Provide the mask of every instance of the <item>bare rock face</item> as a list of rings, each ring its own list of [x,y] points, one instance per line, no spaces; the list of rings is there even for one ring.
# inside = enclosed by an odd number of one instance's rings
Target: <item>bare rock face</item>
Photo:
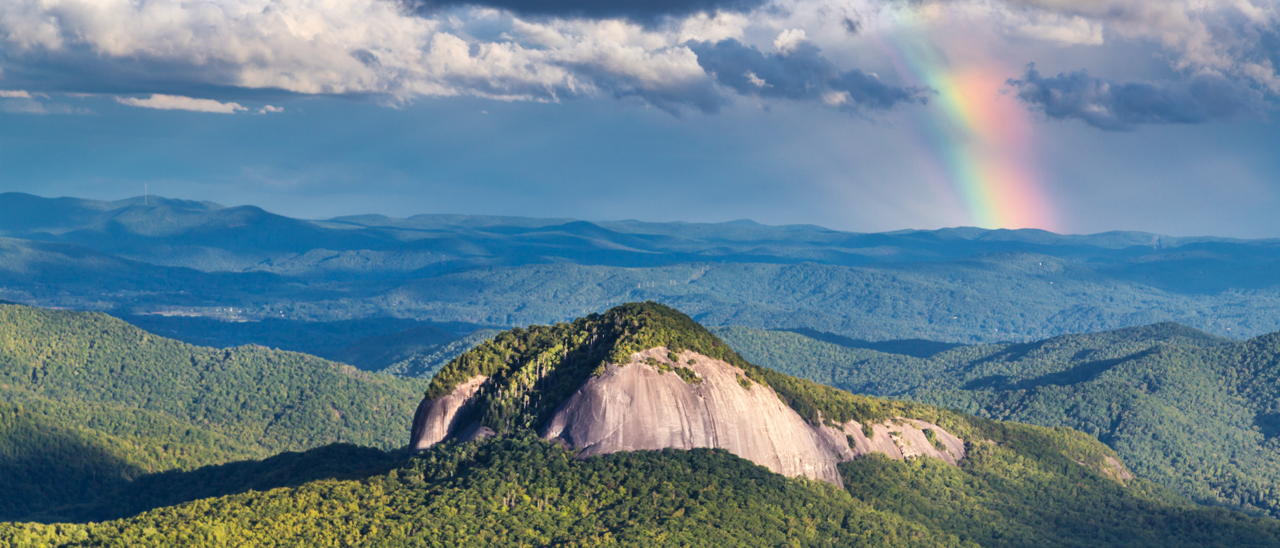
[[[447,439],[463,430],[463,425],[458,424],[461,412],[488,378],[483,376],[477,376],[459,385],[448,395],[436,400],[424,400],[419,406],[415,413],[410,439],[410,453],[417,453]],[[477,424],[472,432],[466,432],[472,437],[483,432],[478,431],[481,427]]]
[[[743,370],[724,362],[685,350],[674,364],[669,360],[667,349],[661,347],[633,355],[627,366],[609,365],[604,375],[591,379],[561,407],[542,431],[543,438],[562,439],[580,450],[583,457],[623,451],[664,449],[721,448],[787,476],[803,476],[842,485],[836,464],[876,451],[898,460],[920,456],[939,458],[953,465],[964,455],[964,442],[936,426],[919,420],[899,419],[872,426],[875,434],[868,440],[857,421],[834,427],[814,427],[784,403],[771,388],[747,381]],[[661,373],[662,367],[689,367],[702,381],[690,384],[674,372]],[[939,444],[932,443],[923,431],[930,430]],[[645,360],[659,363],[656,368]]]
[[[896,418],[880,424],[872,424],[873,435],[868,439],[860,423],[852,420],[838,428],[824,426],[821,430],[833,443],[836,438],[852,439],[852,445],[841,455],[843,461],[875,452],[881,453],[896,460],[919,457],[936,458],[955,466],[965,455],[964,441],[939,427],[930,423],[914,419]],[[931,441],[927,430],[934,437]]]
[[[921,457],[937,458],[954,465],[965,456],[964,441],[936,426],[919,420],[898,418],[871,425],[873,435],[868,439],[859,423],[852,421],[840,426],[813,426],[785,404],[770,387],[749,381],[739,367],[690,351],[681,352],[674,361],[664,346],[633,354],[628,364],[609,364],[602,375],[590,379],[559,407],[540,433],[543,438],[560,440],[578,449],[581,458],[621,451],[708,448],[720,448],[787,476],[802,476],[843,485],[836,465],[876,451],[896,460]],[[473,440],[493,435],[493,431],[477,423],[461,424],[460,417],[488,378],[474,377],[441,399],[424,401],[416,412],[410,444],[415,453],[447,439]],[[691,369],[682,376],[674,368]]]
[[[542,432],[544,438],[560,438],[580,449],[582,457],[624,451],[664,449],[721,448],[787,476],[805,476],[841,485],[836,452],[801,417],[783,403],[771,388],[753,383],[748,388],[740,384],[742,370],[720,361],[687,351],[680,354],[679,366],[690,368],[703,382],[693,385],[674,372],[664,373],[642,361],[647,357],[670,365],[665,347],[634,355],[632,363],[625,366],[610,365],[604,374],[590,380],[558,410]]]
[[[1103,473],[1111,477],[1120,483],[1125,484],[1129,481],[1135,479],[1136,476],[1131,472],[1117,459],[1108,455],[1105,459],[1105,465],[1103,469]]]

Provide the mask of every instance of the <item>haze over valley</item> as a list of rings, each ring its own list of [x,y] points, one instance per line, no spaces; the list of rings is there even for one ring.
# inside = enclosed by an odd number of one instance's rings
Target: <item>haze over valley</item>
[[[804,225],[607,222],[480,216],[353,217],[316,221],[287,218],[258,209],[151,197],[113,202],[0,194],[3,252],[4,422],[7,483],[0,536],[14,543],[221,541],[275,538],[298,511],[347,516],[344,528],[307,524],[286,538],[315,543],[338,533],[368,544],[433,541],[550,543],[611,538],[628,545],[654,534],[705,540],[708,526],[734,532],[737,543],[824,542],[856,530],[871,530],[860,544],[887,545],[908,529],[938,545],[1207,545],[1227,535],[1241,543],[1275,543],[1279,465],[1273,387],[1276,381],[1277,242],[1123,232],[1076,236],[1033,230],[952,229],[860,235]],[[714,471],[705,487],[744,489],[744,477],[808,478],[837,487],[753,491],[713,503],[677,497],[675,507],[636,505],[666,488],[633,475],[641,468],[673,482],[691,467]],[[473,497],[502,503],[442,521],[423,517]],[[752,518],[715,512],[718,504],[782,504]],[[622,499],[606,499],[588,472],[633,485]],[[237,516],[263,505],[284,505],[278,518],[250,523]],[[755,526],[795,518],[819,528],[803,533]],[[1037,480],[1019,484],[1006,466],[1034,461]],[[695,520],[654,521],[676,507],[700,509]],[[363,501],[355,513],[323,506],[334,497]],[[546,520],[565,504],[582,509],[581,518]],[[898,492],[885,481],[933,485]],[[405,526],[387,526],[383,512],[406,517]],[[106,520],[112,525],[38,525]],[[1128,509],[1096,514],[1094,504]],[[226,533],[191,527],[208,521]]]

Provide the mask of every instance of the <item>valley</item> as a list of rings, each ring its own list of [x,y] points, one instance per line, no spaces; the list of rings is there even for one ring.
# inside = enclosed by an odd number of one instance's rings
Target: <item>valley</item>
[[[153,471],[84,492],[67,506],[8,510],[33,521],[0,523],[0,541],[12,546],[126,544],[277,545],[281,543],[407,545],[674,545],[1027,546],[1125,545],[1129,546],[1280,545],[1280,526],[1273,520],[1193,504],[1161,486],[1130,474],[1115,452],[1082,432],[996,421],[928,405],[856,395],[754,365],[688,317],[661,304],[628,304],[569,323],[504,331],[452,361],[425,386],[424,406],[476,378],[485,378],[446,423],[462,426],[473,420],[489,431],[469,441],[441,439],[418,445],[413,459],[399,450],[324,444],[353,421],[321,413],[289,427],[316,436],[301,444],[323,447],[253,461],[227,454],[214,466],[159,462]],[[557,410],[572,410],[582,387],[624,371],[665,378],[705,402],[724,401],[703,388],[764,396],[795,419],[774,426],[790,436],[842,428],[846,436],[827,438],[853,452],[836,460],[835,475],[806,479],[807,472],[751,462],[768,455],[721,442],[683,446],[655,438],[629,450],[619,445],[593,453],[577,445],[589,439],[555,433],[561,426],[589,432],[592,412],[565,424]],[[32,469],[34,463],[68,466],[66,454],[14,460],[26,450],[60,447],[53,437],[108,440],[107,433],[64,422],[47,408],[29,412],[11,405],[2,417],[8,433],[5,465],[21,478],[67,477],[68,471]],[[78,333],[112,332],[155,338],[101,314],[43,311],[7,305],[10,323],[56,329],[69,342]],[[295,406],[331,406],[337,401],[368,401],[374,385],[386,390],[411,381],[355,376],[345,386],[303,391]],[[317,360],[290,376],[269,375],[256,382],[257,390],[271,392],[302,382],[327,383],[338,366]],[[243,413],[228,416],[218,429],[239,428],[240,437],[287,445],[287,433]],[[21,388],[73,403],[72,393],[54,387],[89,388],[64,368],[53,368],[41,383]],[[86,373],[111,363],[135,363],[128,351],[87,355]],[[11,383],[29,366],[20,356],[49,356],[48,352],[10,353],[4,362]],[[191,385],[197,392],[238,376],[234,367],[205,372],[208,382]],[[193,408],[178,404],[138,407],[177,419]],[[147,344],[199,353],[206,350],[157,339]],[[138,393],[164,386],[140,380],[129,385]],[[137,427],[137,418],[122,418],[115,432]],[[0,393],[10,400],[22,397],[16,385]],[[868,439],[882,447],[859,455]],[[57,484],[36,482],[30,489],[56,489]],[[124,519],[85,522],[89,516]],[[447,427],[445,438],[464,430]]]
[[[1036,339],[1173,321],[1220,336],[1242,339],[1280,330],[1280,241],[1218,238],[1177,238],[1132,231],[1073,236],[1034,230],[951,229],[870,234],[842,232],[806,225],[772,227],[745,221],[714,224],[614,222],[425,214],[404,219],[364,216],[312,221],[285,217],[254,208],[152,198],[147,206],[133,200],[109,202],[0,193],[0,299],[32,305],[105,311],[121,317],[148,313],[148,324],[180,339],[209,344],[202,323],[153,314],[181,309],[216,315],[218,309],[234,309],[236,319],[317,323],[394,320],[470,326],[462,331],[562,322],[623,303],[653,300],[679,307],[704,324],[813,330],[868,341],[919,339],[965,344]],[[290,348],[322,355],[332,348]]]
[[[1136,546],[1280,545],[1280,464],[1274,388],[1280,380],[1280,279],[1273,279],[1280,246],[1271,241],[1168,238],[1139,233],[1062,236],[1046,232],[963,229],[854,235],[808,226],[615,222],[463,216],[363,217],[308,221],[208,203],[57,200],[1,194],[0,298],[0,472],[17,479],[0,485],[0,546],[184,543],[230,545],[362,543],[381,545],[713,545],[727,538],[737,545]]]

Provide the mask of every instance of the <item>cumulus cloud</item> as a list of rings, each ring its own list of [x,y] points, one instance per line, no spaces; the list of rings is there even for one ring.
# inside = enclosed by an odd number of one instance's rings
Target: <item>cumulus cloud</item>
[[[725,102],[683,41],[739,35],[745,20],[739,16],[698,14],[660,31],[623,20],[557,19],[526,21],[505,12],[475,8],[426,19],[404,11],[400,5],[386,0],[231,0],[193,4],[180,0],[153,0],[145,3],[121,2],[15,0],[0,4],[0,69],[8,83],[39,86],[46,91],[187,96],[253,97],[252,92],[375,96],[394,104],[422,97],[469,95],[504,100],[554,101],[581,96],[635,97],[673,111],[686,106],[712,112]],[[488,39],[475,38],[480,30],[488,33]]]
[[[773,42],[777,51],[767,54],[752,46],[746,46],[735,39],[691,44],[701,66],[715,77],[720,84],[744,95],[822,104],[843,109],[864,109],[885,110],[901,103],[925,103],[929,94],[924,89],[891,85],[883,82],[876,76],[857,69],[841,71],[821,54],[819,48],[805,38],[803,32],[786,31]]]
[[[1030,35],[1040,34],[1076,43],[1102,44],[1106,35],[1116,38],[1149,40],[1160,44],[1169,52],[1173,68],[1192,71],[1208,69],[1249,79],[1268,88],[1273,93],[1280,93],[1280,83],[1272,57],[1276,56],[1275,46],[1267,44],[1266,36],[1273,34],[1280,19],[1277,2],[1269,0],[1007,0],[1005,12],[1030,13],[1021,30]],[[1029,11],[1019,12],[1018,7]]]
[[[712,14],[719,12],[747,12],[766,4],[768,0],[612,0],[608,1],[592,0],[403,0],[404,4],[416,12],[428,15],[444,8],[463,6],[481,6],[500,9],[527,16],[551,16],[561,18],[628,19],[639,22],[652,24],[664,18],[681,17],[699,13]]]
[[[239,111],[248,110],[239,104],[232,102],[224,103],[213,100],[160,94],[153,94],[148,98],[120,97],[115,98],[117,102],[130,106],[162,110],[180,110],[198,112],[230,114]]]
[[[885,77],[849,67],[876,58],[874,42],[899,28],[934,39],[933,22],[963,19],[979,22],[963,37],[993,43],[1030,36],[1049,43],[1103,47],[1118,38],[1159,43],[1174,69],[1186,74],[1215,74],[1280,95],[1280,59],[1275,32],[1277,18],[1275,0],[948,0],[944,2],[884,2],[880,0],[305,0],[149,0],[145,2],[86,0],[7,0],[0,5],[0,85],[33,93],[87,93],[148,98],[135,106],[176,105],[169,97],[202,97],[213,102],[193,109],[223,112],[232,104],[277,104],[294,93],[371,97],[390,105],[422,98],[465,95],[509,101],[560,101],[568,98],[610,96],[645,102],[676,114],[688,109],[716,113],[735,94],[860,110],[883,110],[904,102],[925,102],[928,90],[897,86],[887,64],[877,67]]]
[[[1128,130],[1142,124],[1192,124],[1235,117],[1253,110],[1258,100],[1257,93],[1219,75],[1200,74],[1180,82],[1116,82],[1094,77],[1084,70],[1045,78],[1031,65],[1020,79],[1010,79],[1007,83],[1017,90],[1017,98],[1052,119],[1077,119],[1091,126],[1106,130]]]

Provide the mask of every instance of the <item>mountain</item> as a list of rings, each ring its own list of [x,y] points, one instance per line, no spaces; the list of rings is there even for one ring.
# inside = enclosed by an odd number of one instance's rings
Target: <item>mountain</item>
[[[414,419],[410,448],[418,452],[451,438],[470,439],[523,431],[536,431],[544,438],[560,440],[588,456],[635,450],[720,448],[785,475],[809,477],[841,485],[837,464],[874,452],[900,459],[910,456],[931,456],[952,464],[965,457],[965,443],[937,423],[938,416],[857,398],[753,366],[688,317],[661,304],[627,304],[571,323],[506,332],[452,361],[436,375]]]
[[[1137,475],[1157,482],[1200,502],[1235,507],[1280,517],[1280,448],[1275,387],[1280,383],[1280,332],[1241,342],[1216,337],[1178,324],[1164,323],[1101,333],[1062,336],[1034,342],[958,347],[922,358],[901,353],[892,354],[847,344],[832,336],[820,341],[797,333],[735,328],[716,329],[718,334],[749,358],[782,371],[859,393],[903,398],[997,419],[1077,429],[1094,436],[1114,449]]]
[[[0,305],[0,450],[0,466],[6,477],[23,479],[0,483],[0,518],[17,519],[85,500],[147,474],[262,457],[344,441],[387,449],[398,447],[425,383],[369,374],[351,367],[302,354],[248,346],[226,349],[203,348],[156,336],[104,314],[46,310],[14,305]]]
[[[986,230],[970,228],[859,234],[805,225],[771,227],[747,221],[720,223],[658,223],[423,214],[403,219],[367,215],[323,220],[292,219],[249,206],[231,207],[153,197],[112,202],[46,198],[10,193],[0,197],[0,242],[0,299],[32,305],[106,311],[182,340],[221,345],[232,339],[328,356],[364,337],[388,334],[419,325],[469,325],[470,329],[445,328],[461,335],[486,327],[504,328],[565,321],[627,302],[653,300],[683,309],[705,324],[816,331],[868,342],[917,339],[963,344],[1036,340],[1057,335],[1175,321],[1220,336],[1244,339],[1280,329],[1280,241],[1174,237],[1132,232],[1066,236],[1037,230]],[[384,322],[382,328],[343,340],[309,331],[301,322]],[[250,337],[207,337],[230,330],[187,321],[183,317],[230,322],[284,320]],[[288,343],[315,339],[314,348]]]
[[[1280,546],[1280,522],[1190,504],[1158,486],[1131,476],[1112,451],[1081,432],[993,421],[926,405],[858,396],[754,366],[688,317],[661,304],[628,304],[571,323],[506,331],[451,362],[433,378],[421,409],[452,407],[457,419],[444,436],[489,430],[474,441],[425,441],[422,412],[413,420],[416,457],[339,445],[260,460],[146,477],[108,493],[97,502],[150,511],[115,521],[77,524],[0,523],[0,541],[15,545],[206,545],[535,546],[561,545],[750,546]],[[645,392],[690,395],[674,413],[689,419],[746,397],[766,410],[739,409],[749,421],[767,415],[776,421],[703,434],[724,448],[673,449],[672,439],[696,433],[697,421],[675,426],[664,443],[653,429],[638,436],[668,447],[617,447],[606,434],[601,444],[578,445],[595,433],[589,422],[608,426],[635,408]],[[787,433],[794,438],[843,432],[843,452],[860,452],[863,433],[876,445],[833,467],[783,470],[797,479],[769,471],[789,463],[756,464],[764,439]],[[636,439],[628,428],[659,426],[622,417],[622,438]],[[721,427],[736,417],[720,416],[710,422]]]
[[[586,265],[648,267],[692,262],[793,264],[803,262],[836,265],[944,261],[995,253],[1033,253],[1081,263],[1172,264],[1211,257],[1247,262],[1280,260],[1280,241],[1200,237],[1183,238],[1136,232],[1113,232],[1091,235],[1061,235],[1039,230],[989,230],[962,228],[929,231],[911,230],[874,234],[841,232],[811,225],[767,226],[745,220],[722,223],[648,223],[637,221],[588,222],[579,220],[451,215],[418,215],[402,220],[371,214],[313,221],[287,218],[250,206],[225,207],[216,204],[151,197],[108,202],[67,198],[52,199],[17,193],[1,193],[0,198],[0,236],[74,243],[102,252],[151,263],[211,270],[261,270],[294,276],[316,273],[329,277],[359,274],[399,277],[418,269],[436,266],[518,265],[569,262]],[[1139,268],[1135,276],[1154,276],[1152,270]]]

